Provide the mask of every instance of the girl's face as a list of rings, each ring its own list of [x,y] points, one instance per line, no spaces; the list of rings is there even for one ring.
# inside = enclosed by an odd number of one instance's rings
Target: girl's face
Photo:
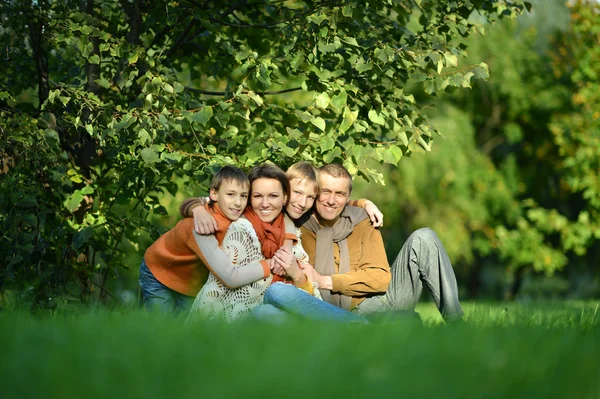
[[[254,211],[263,222],[269,223],[273,222],[282,211],[287,200],[287,196],[284,194],[282,186],[278,180],[269,178],[259,178],[252,183],[250,200],[251,206]]]

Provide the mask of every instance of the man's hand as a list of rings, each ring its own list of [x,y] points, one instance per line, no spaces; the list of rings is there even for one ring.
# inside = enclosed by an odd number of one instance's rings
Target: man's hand
[[[332,290],[332,281],[331,276],[327,276],[321,275],[315,270],[313,266],[307,263],[303,263],[299,265],[302,269],[302,270],[310,280],[318,284],[319,288]]]
[[[218,229],[217,223],[213,216],[202,206],[197,206],[192,209],[194,223],[194,227],[196,232],[201,235],[210,235],[215,233]]]
[[[371,201],[369,200],[365,200],[365,206],[364,208],[370,218],[371,221],[374,228],[378,228],[383,226],[383,215],[376,205]]]

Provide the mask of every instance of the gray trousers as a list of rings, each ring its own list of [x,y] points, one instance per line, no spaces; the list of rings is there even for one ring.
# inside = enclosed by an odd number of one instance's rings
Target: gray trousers
[[[399,254],[391,267],[392,276],[388,291],[384,294],[367,298],[356,307],[353,311],[366,316],[376,313],[387,312],[410,313],[415,314],[414,309],[420,298],[424,285],[428,288],[434,301],[444,320],[451,322],[461,319],[464,313],[459,302],[456,278],[449,258],[443,245],[435,232],[428,228],[423,228],[413,232],[403,246]]]

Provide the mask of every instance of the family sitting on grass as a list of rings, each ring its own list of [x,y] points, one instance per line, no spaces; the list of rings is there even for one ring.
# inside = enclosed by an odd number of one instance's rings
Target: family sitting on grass
[[[351,201],[352,177],[342,165],[329,164],[317,169],[309,162],[299,162],[288,169],[287,174],[275,165],[265,164],[253,168],[247,177],[239,168],[225,166],[212,178],[209,200],[191,197],[181,205],[180,212],[185,218],[148,248],[140,267],[140,284],[145,306],[175,313],[188,312],[188,320],[205,319],[231,322],[246,317],[276,321],[293,317],[332,321],[364,322],[373,317],[418,316],[414,310],[425,285],[429,290],[443,318],[448,322],[460,320],[464,314],[459,302],[456,279],[448,256],[440,240],[432,230],[425,228],[413,231],[390,268],[379,228],[384,217],[373,203],[367,200]]]

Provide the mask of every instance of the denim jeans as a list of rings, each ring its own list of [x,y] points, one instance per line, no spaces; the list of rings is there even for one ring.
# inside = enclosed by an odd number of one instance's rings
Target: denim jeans
[[[314,297],[306,292],[291,285],[278,282],[271,285],[266,291],[264,297],[264,304],[253,309],[252,316],[256,318],[263,319],[286,317],[285,315],[292,315],[313,320],[322,321],[347,322],[368,322],[365,318],[357,314],[349,312]]]
[[[399,254],[391,267],[392,278],[386,294],[365,298],[353,311],[364,316],[368,316],[380,312],[391,312],[406,315],[415,314],[414,309],[420,298],[424,285],[427,287],[437,307],[444,319],[449,322],[461,319],[464,313],[459,302],[457,284],[453,269],[445,248],[434,231],[428,228],[422,228],[412,233],[403,246]]]
[[[139,282],[142,293],[144,306],[149,310],[156,310],[166,314],[174,314],[187,313],[194,301],[194,297],[190,297],[177,292],[169,288],[157,280],[147,266],[143,258],[140,267],[140,273]]]

